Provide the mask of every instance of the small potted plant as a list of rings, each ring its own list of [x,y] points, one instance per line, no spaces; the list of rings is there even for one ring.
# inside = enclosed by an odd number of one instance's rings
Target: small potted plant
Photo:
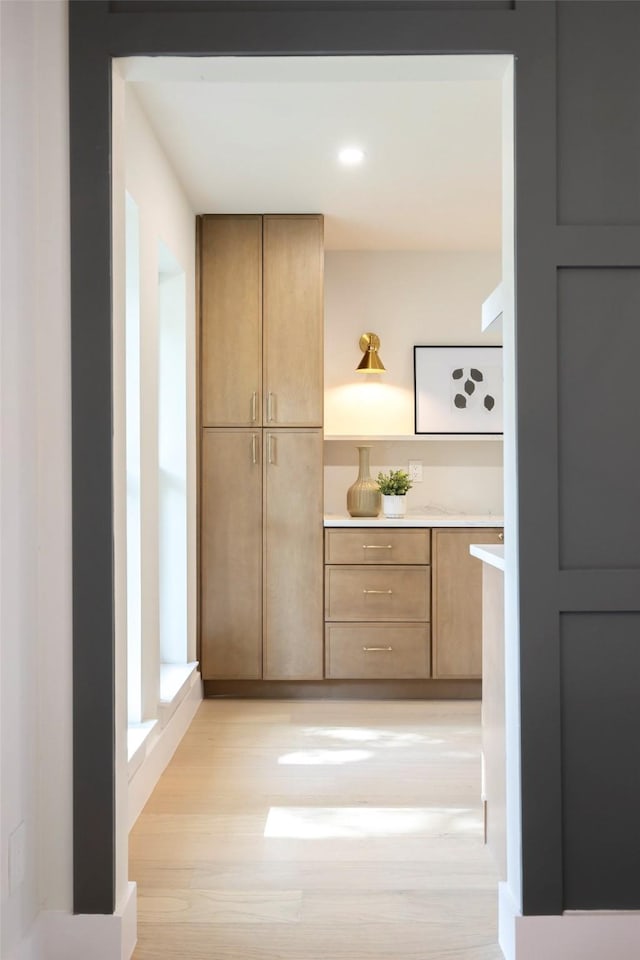
[[[404,470],[390,470],[389,474],[378,473],[377,482],[382,497],[383,515],[388,518],[402,518],[406,516],[406,494],[413,484]]]

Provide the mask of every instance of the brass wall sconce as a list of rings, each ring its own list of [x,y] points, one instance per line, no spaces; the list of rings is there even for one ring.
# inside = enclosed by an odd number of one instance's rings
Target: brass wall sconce
[[[356,372],[373,373],[379,373],[386,372],[385,368],[378,354],[378,350],[380,346],[380,338],[374,333],[365,333],[360,337],[359,346],[363,352],[363,356],[360,362],[356,368]]]

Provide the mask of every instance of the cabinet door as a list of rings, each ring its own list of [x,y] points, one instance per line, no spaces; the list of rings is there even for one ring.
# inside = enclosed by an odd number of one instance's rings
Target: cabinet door
[[[432,536],[432,558],[433,595],[432,618],[433,677],[452,679],[480,678],[482,671],[482,563],[470,555],[469,546],[473,543],[498,543],[502,535],[502,530],[490,528],[461,528],[457,529],[434,529]]]
[[[202,431],[201,536],[201,668],[203,679],[259,679],[262,674],[262,472],[260,431],[207,429]]]
[[[201,219],[201,405],[203,426],[258,426],[261,420],[262,364],[262,218],[258,216],[206,216]]]
[[[323,224],[321,216],[264,216],[264,383],[265,399],[264,426],[321,426],[323,415]]]
[[[323,543],[322,436],[320,431],[278,431],[265,431],[265,479],[264,650],[264,679],[321,679],[323,675]]]

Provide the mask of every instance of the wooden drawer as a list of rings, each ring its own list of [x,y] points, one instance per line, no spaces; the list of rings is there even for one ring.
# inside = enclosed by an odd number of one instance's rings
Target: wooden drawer
[[[406,623],[393,625],[370,623],[357,624],[334,623],[325,625],[325,678],[330,679],[416,679],[430,677],[430,643],[429,626],[425,624]]]
[[[430,529],[408,529],[404,530],[383,528],[330,528],[325,531],[325,563],[335,564],[428,564],[430,560]]]
[[[427,621],[430,617],[430,567],[390,566],[365,567],[359,566],[326,566],[325,571],[325,619],[336,621]]]

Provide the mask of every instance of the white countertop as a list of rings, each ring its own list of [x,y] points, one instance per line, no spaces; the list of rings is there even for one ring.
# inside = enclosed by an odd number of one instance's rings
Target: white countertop
[[[389,519],[381,515],[377,517],[351,517],[345,514],[325,514],[324,521],[324,527],[393,527],[397,528],[428,527],[503,527],[503,516],[452,514],[439,513],[430,515],[420,514],[411,514],[402,519]]]
[[[469,549],[471,555],[496,568],[504,571],[504,545],[472,544]]]

